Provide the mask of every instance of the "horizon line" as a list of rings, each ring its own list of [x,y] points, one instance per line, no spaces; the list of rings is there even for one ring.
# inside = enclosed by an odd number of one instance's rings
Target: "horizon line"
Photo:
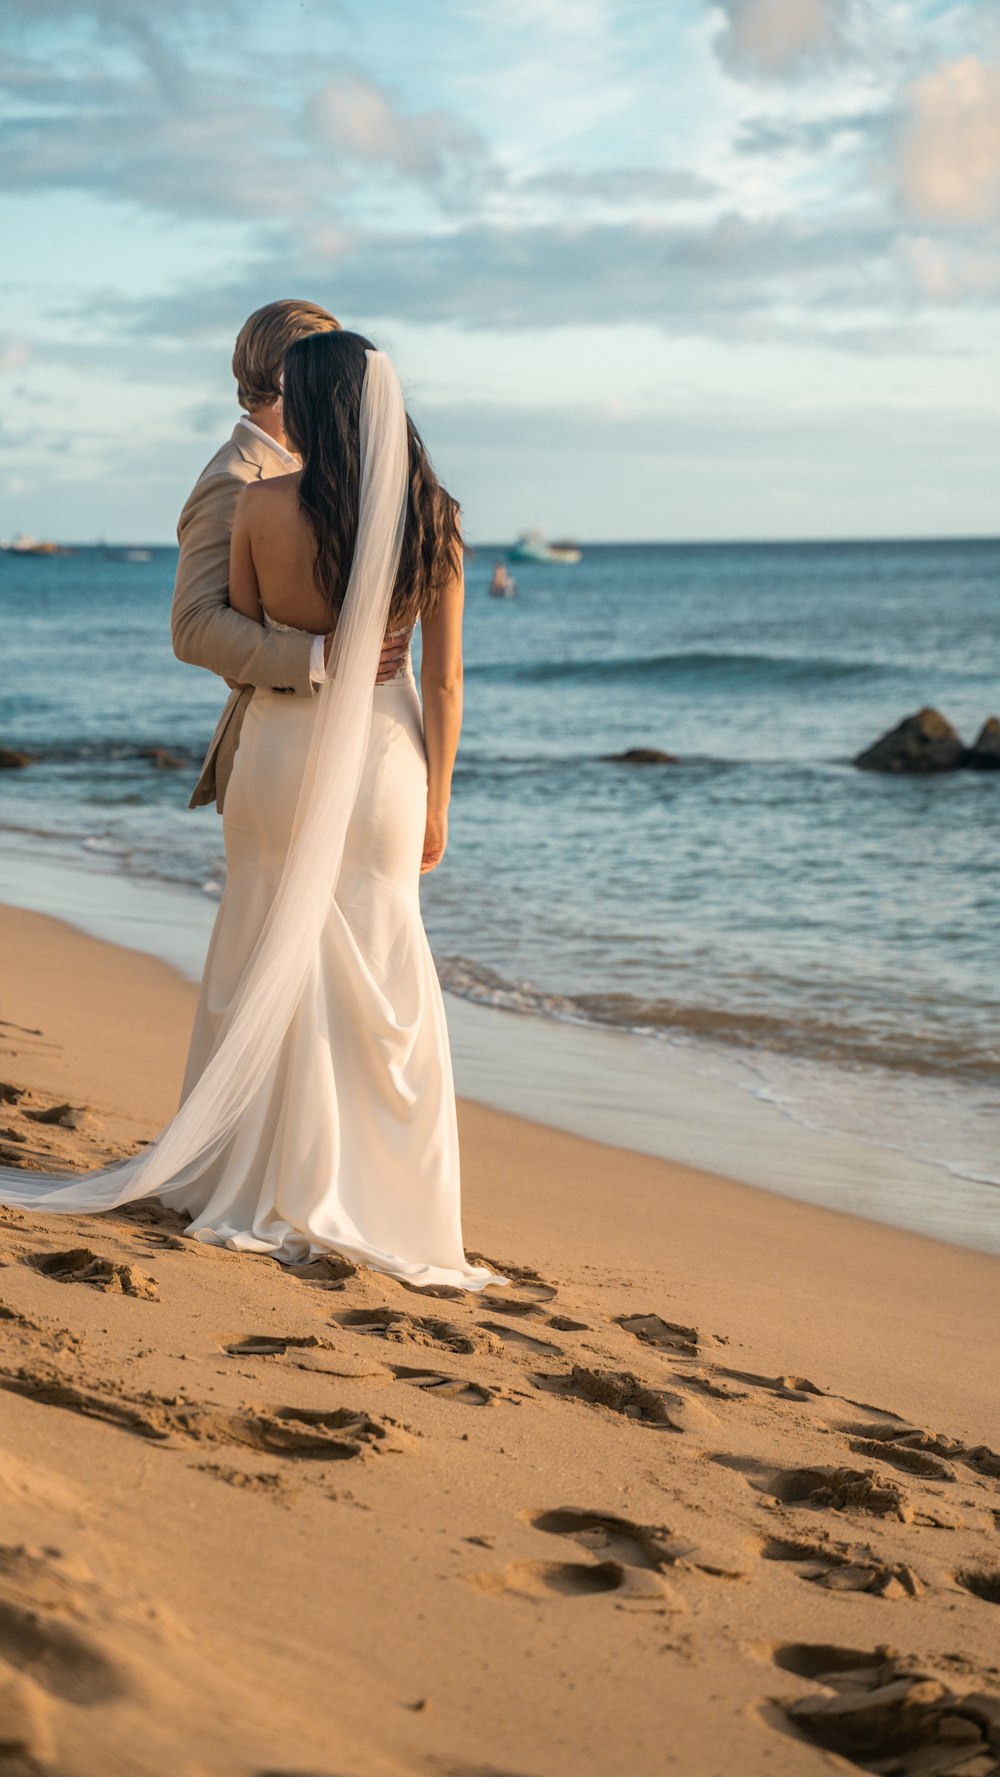
[[[775,547],[801,545],[843,545],[860,546],[884,543],[1000,543],[1000,533],[933,533],[815,536],[811,535],[759,537],[686,537],[572,538],[573,545],[583,549],[644,547]],[[127,538],[73,539],[37,539],[47,544],[55,541],[56,548],[77,550],[104,549],[179,549],[176,539],[164,541],[132,536]],[[503,552],[514,548],[516,541],[487,539],[465,543],[466,554],[488,549]],[[30,556],[32,552],[12,549],[8,539],[0,543],[0,555]]]

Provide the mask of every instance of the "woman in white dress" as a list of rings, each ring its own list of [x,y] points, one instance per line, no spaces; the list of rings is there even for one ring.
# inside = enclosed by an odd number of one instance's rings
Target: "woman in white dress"
[[[238,501],[232,537],[230,603],[262,623],[334,635],[328,680],[312,700],[256,689],[245,718],[223,812],[227,876],[202,979],[179,1112],[153,1144],[133,1159],[82,1177],[57,1179],[0,1168],[0,1201],[38,1210],[106,1210],[148,1194],[190,1215],[188,1236],[301,1264],[332,1251],[411,1283],[478,1290],[509,1279],[466,1260],[461,1229],[459,1152],[453,1079],[443,999],[419,909],[419,877],[439,863],[446,847],[448,801],[461,721],[462,549],[456,504],[438,483],[388,360],[357,333],[338,331],[301,338],[285,353],[284,430],[304,463],[301,472],[249,485]],[[421,708],[409,653],[415,622],[421,622]]]

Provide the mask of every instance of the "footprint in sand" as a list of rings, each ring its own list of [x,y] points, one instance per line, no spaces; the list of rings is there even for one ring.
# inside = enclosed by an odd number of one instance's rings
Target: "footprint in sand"
[[[863,1547],[832,1556],[828,1552],[818,1555],[819,1565],[800,1570],[800,1577],[825,1589],[837,1594],[865,1594],[891,1600],[921,1597],[928,1588],[910,1564],[902,1561],[885,1561],[872,1549]]]
[[[285,1354],[290,1344],[296,1345],[307,1342],[302,1340],[267,1336],[249,1335],[227,1344],[223,1347],[227,1354],[235,1356],[262,1357]],[[315,1344],[319,1341],[313,1336],[310,1342]]]
[[[480,1294],[480,1300],[503,1311],[522,1312],[528,1307],[551,1301],[558,1293],[557,1287],[549,1282],[534,1268],[501,1261],[480,1253],[469,1252],[467,1256],[471,1263],[482,1265],[510,1279],[509,1284],[488,1284]]]
[[[294,1407],[262,1408],[248,1407],[236,1413],[224,1413],[200,1406],[182,1416],[180,1428],[186,1435],[205,1441],[241,1445],[300,1457],[341,1460],[359,1457],[370,1449],[377,1449],[389,1436],[389,1424],[352,1408],[321,1410]]]
[[[777,1697],[758,1712],[762,1719],[845,1759],[859,1770],[892,1772],[894,1777],[917,1777],[917,1773],[971,1777],[987,1777],[1000,1753],[1000,1698],[971,1688],[962,1694],[914,1658],[902,1658],[884,1646],[870,1652],[824,1644],[793,1643],[770,1650],[773,1663],[780,1669],[821,1684],[824,1689],[793,1701]]]
[[[296,1457],[336,1460],[360,1457],[383,1447],[397,1448],[398,1423],[390,1417],[377,1418],[362,1410],[351,1408],[312,1410],[289,1406],[273,1407],[252,1403],[232,1411],[185,1400],[180,1396],[161,1397],[149,1392],[131,1396],[123,1390],[108,1392],[68,1382],[53,1365],[45,1369],[23,1366],[16,1370],[0,1368],[0,1387],[25,1395],[40,1404],[52,1405],[109,1423],[137,1435],[161,1442],[184,1440],[257,1449]]]
[[[953,1464],[959,1463],[983,1478],[1000,1478],[1000,1456],[986,1445],[969,1446],[957,1439],[909,1426],[897,1416],[886,1414],[893,1423],[888,1426],[881,1422],[872,1424],[864,1423],[842,1428],[868,1443],[873,1454],[885,1455],[885,1459],[909,1468],[910,1472],[931,1474],[931,1470],[916,1466],[923,1460],[943,1459],[942,1472],[937,1478],[954,1479]]]
[[[904,1523],[916,1522],[943,1528],[956,1528],[954,1521],[915,1506],[898,1483],[870,1469],[861,1470],[843,1467],[811,1466],[787,1469],[769,1469],[751,1459],[718,1453],[711,1456],[712,1461],[741,1473],[751,1488],[784,1504],[842,1511],[851,1509],[883,1517],[892,1517]]]
[[[385,1365],[376,1360],[365,1360],[342,1350],[335,1341],[312,1334],[283,1336],[261,1335],[247,1335],[237,1340],[221,1343],[220,1348],[227,1356],[249,1360],[284,1359],[287,1365],[311,1372],[345,1378],[389,1380],[391,1373]],[[243,1371],[243,1375],[253,1375],[253,1371]]]
[[[60,1282],[87,1284],[105,1291],[158,1301],[159,1293],[157,1281],[134,1266],[114,1262],[84,1247],[63,1251],[26,1255],[23,1262],[43,1275]]]
[[[655,1312],[614,1316],[614,1322],[642,1344],[682,1361],[684,1370],[672,1369],[672,1383],[683,1391],[725,1401],[744,1399],[746,1393],[717,1380],[717,1375],[729,1375],[737,1372],[719,1371],[712,1365],[708,1370],[691,1368],[692,1362],[698,1360],[702,1353],[702,1341],[697,1329],[682,1323],[669,1322]],[[717,1423],[713,1415],[689,1411],[691,1417],[709,1423]],[[713,1345],[721,1345],[729,1342],[714,1333],[708,1337]]]
[[[499,1391],[490,1387],[459,1376],[450,1375],[429,1369],[392,1365],[393,1372],[397,1379],[427,1392],[469,1405],[484,1406],[492,1404],[498,1397]]]
[[[1000,1605],[1000,1569],[964,1569],[957,1571],[954,1575],[955,1582],[966,1591],[987,1602]]]
[[[304,1265],[280,1264],[280,1271],[314,1288],[333,1290],[342,1290],[348,1281],[358,1276],[359,1268],[353,1261],[336,1253],[330,1252]]]
[[[479,1334],[461,1329],[445,1319],[432,1316],[413,1316],[401,1310],[377,1307],[368,1309],[347,1310],[336,1315],[335,1320],[344,1328],[371,1334],[391,1343],[411,1343],[426,1347],[439,1347],[460,1355],[479,1354],[499,1355],[501,1348],[492,1333]]]
[[[493,1296],[488,1295],[487,1290],[479,1292],[481,1301],[484,1297],[489,1305],[490,1311],[494,1313],[502,1313],[513,1318],[545,1317],[545,1309],[541,1303],[534,1300],[524,1300],[512,1297],[505,1301]]]
[[[793,1375],[770,1377],[757,1373],[719,1366],[718,1374],[787,1399],[802,1401],[815,1397],[824,1397],[826,1392],[806,1378]]]
[[[575,1397],[595,1406],[603,1407],[641,1424],[679,1432],[684,1429],[676,1416],[682,1404],[644,1383],[632,1372],[598,1371],[585,1366],[575,1365],[568,1374],[535,1372],[533,1378],[535,1385],[540,1389],[563,1396]]]
[[[613,1321],[641,1342],[661,1350],[696,1357],[699,1353],[699,1336],[696,1328],[665,1320],[654,1311],[636,1314],[616,1315]]]
[[[948,1464],[918,1448],[899,1443],[868,1438],[849,1439],[848,1447],[853,1453],[876,1457],[901,1470],[921,1477],[953,1482],[955,1478],[955,1470]]]
[[[563,1348],[554,1342],[533,1336],[516,1325],[485,1321],[478,1325],[490,1334],[499,1336],[505,1345],[509,1344],[537,1356],[563,1356]]]
[[[569,1538],[606,1560],[613,1560],[621,1566],[661,1572],[684,1564],[697,1546],[692,1542],[678,1537],[665,1526],[645,1526],[618,1515],[577,1508],[566,1507],[535,1511],[524,1511],[518,1515],[541,1532]]]
[[[115,1219],[121,1219],[130,1225],[123,1232],[159,1250],[181,1251],[188,1255],[207,1252],[207,1248],[202,1243],[183,1236],[190,1219],[150,1198],[122,1206],[115,1214]]]
[[[669,1601],[676,1610],[684,1606],[657,1572],[626,1566],[614,1560],[595,1562],[525,1561],[510,1562],[500,1571],[475,1573],[466,1576],[469,1583],[481,1591],[493,1596],[512,1595],[540,1601],[551,1597],[578,1598],[610,1593],[636,1600],[656,1600],[662,1605]]]
[[[927,1589],[912,1567],[903,1562],[887,1562],[869,1545],[856,1545],[832,1540],[812,1541],[770,1536],[759,1547],[763,1559],[797,1564],[799,1578],[836,1593],[863,1593],[890,1599],[917,1598]]]

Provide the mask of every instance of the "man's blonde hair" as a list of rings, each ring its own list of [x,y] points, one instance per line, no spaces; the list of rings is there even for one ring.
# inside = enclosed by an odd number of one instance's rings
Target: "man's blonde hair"
[[[253,313],[244,324],[237,338],[232,363],[241,405],[248,412],[273,403],[280,394],[279,381],[285,349],[295,341],[312,334],[340,330],[340,323],[327,310],[312,302],[286,299],[269,303]]]

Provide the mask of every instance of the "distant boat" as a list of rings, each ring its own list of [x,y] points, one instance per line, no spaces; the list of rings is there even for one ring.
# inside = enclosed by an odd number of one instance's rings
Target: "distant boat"
[[[153,560],[153,553],[150,549],[143,547],[130,547],[117,551],[106,551],[106,558],[130,563],[147,562]]]
[[[63,556],[76,554],[76,549],[50,541],[39,541],[23,533],[13,539],[9,546],[10,553],[27,556]]]
[[[546,543],[540,530],[532,530],[522,534],[508,552],[509,559],[543,562],[578,563],[582,558],[582,552],[575,544],[565,541]]]

